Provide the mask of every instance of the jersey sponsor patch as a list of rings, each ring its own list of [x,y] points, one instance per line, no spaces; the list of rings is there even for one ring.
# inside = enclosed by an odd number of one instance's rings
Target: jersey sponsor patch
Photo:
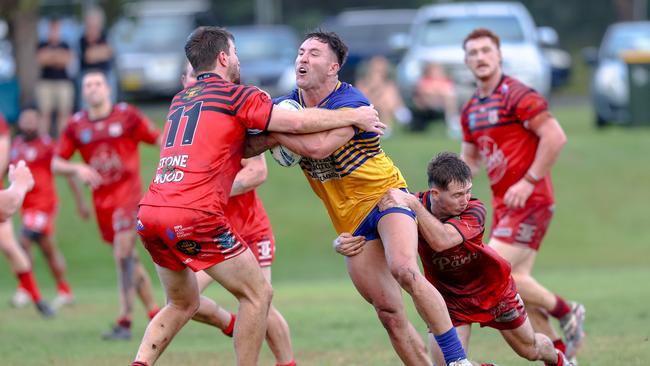
[[[198,242],[191,240],[182,240],[177,243],[176,244],[176,249],[177,249],[184,254],[189,255],[197,255],[201,250],[201,246]]]

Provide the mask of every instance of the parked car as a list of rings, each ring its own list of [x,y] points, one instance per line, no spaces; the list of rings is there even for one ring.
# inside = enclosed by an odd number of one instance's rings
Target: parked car
[[[297,36],[292,28],[282,25],[267,25],[265,26],[243,26],[226,28],[235,36],[238,57],[240,62],[242,83],[256,86],[266,91],[274,97],[287,93],[295,87],[295,72],[294,63],[297,56],[298,42]]]
[[[206,14],[210,14],[208,3],[203,1],[165,2],[144,1],[131,4],[126,10],[128,18],[121,19],[111,29],[109,40],[115,50],[115,63],[121,91],[128,96],[172,96],[181,89],[180,76],[185,63],[184,44],[188,35],[199,25],[215,24]]]
[[[345,11],[325,21],[321,26],[323,30],[336,32],[343,40],[349,48],[348,60],[340,72],[340,78],[347,82],[354,83],[356,70],[359,64],[377,55],[385,56],[394,64],[398,63],[406,47],[405,42],[416,15],[417,9],[370,9],[368,10],[351,10]]]
[[[410,47],[398,67],[398,83],[406,101],[410,100],[414,85],[420,77],[425,64],[433,62],[442,65],[448,75],[455,83],[459,103],[463,103],[469,99],[475,90],[475,82],[473,76],[464,63],[464,51],[462,47],[463,40],[473,29],[481,27],[491,29],[500,37],[504,73],[516,78],[545,95],[549,95],[551,83],[551,69],[539,46],[537,29],[533,20],[526,8],[519,3],[499,2],[478,2],[476,3],[455,3],[424,6],[418,12],[410,37]]]
[[[19,111],[19,92],[18,81],[16,75],[16,67],[14,57],[13,48],[11,42],[8,38],[9,32],[8,23],[4,20],[0,18],[0,111],[8,121],[16,121]]]
[[[595,113],[595,123],[599,128],[612,123],[624,124],[630,122],[629,105],[629,96],[628,73],[627,67],[621,56],[625,51],[650,51],[650,21],[639,21],[637,22],[628,22],[616,23],[609,26],[604,36],[599,49],[591,47],[582,51],[585,61],[594,68],[591,85],[591,98]]]

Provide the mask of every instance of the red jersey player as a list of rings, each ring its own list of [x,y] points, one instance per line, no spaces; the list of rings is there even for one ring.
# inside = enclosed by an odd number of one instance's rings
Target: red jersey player
[[[241,160],[241,167],[234,179],[227,206],[225,212],[235,230],[241,234],[242,238],[256,257],[265,278],[271,283],[271,265],[275,256],[275,241],[270,222],[261,200],[256,193],[256,188],[266,180],[267,170],[264,154]],[[267,340],[276,359],[277,366],[291,366],[295,365],[288,324],[280,312],[271,303],[267,321]],[[193,319],[220,328],[227,336],[232,336],[236,318],[234,314],[227,311],[205,296],[201,296],[201,303]],[[186,61],[186,66],[181,78],[184,89],[190,86],[197,81],[190,63]],[[214,280],[207,273],[201,271],[196,273],[199,289],[201,293]]]
[[[110,90],[104,74],[99,71],[85,73],[82,82],[82,94],[89,108],[73,115],[60,138],[57,154],[54,163],[54,168],[65,174],[76,174],[92,187],[92,195],[97,220],[102,238],[106,242],[112,244],[118,275],[120,310],[117,322],[102,338],[109,340],[114,339],[128,340],[131,336],[130,329],[134,298],[136,291],[151,319],[158,309],[153,296],[150,278],[139,261],[135,249],[135,219],[138,202],[142,194],[139,164],[138,144],[142,142],[155,144],[160,133],[143,114],[134,107],[124,103],[113,105],[110,98]],[[78,149],[85,164],[67,162]]]
[[[484,245],[482,240],[485,227],[486,209],[481,201],[471,197],[471,170],[457,155],[450,153],[441,153],[430,162],[427,170],[429,190],[412,195],[397,189],[391,189],[380,202],[380,209],[385,210],[394,207],[407,207],[416,213],[420,235],[419,252],[426,278],[438,289],[445,301],[452,321],[466,350],[468,346],[472,322],[499,330],[507,342],[518,355],[531,361],[542,360],[548,365],[571,365],[561,352],[554,349],[552,341],[546,336],[533,330],[510,273],[510,265],[491,248]],[[347,235],[338,237],[337,252],[346,255],[354,255],[363,249],[364,238]],[[430,335],[430,344],[436,365],[444,365],[444,358],[435,340]]]
[[[553,215],[554,201],[550,171],[566,141],[566,137],[560,125],[547,109],[547,102],[538,93],[512,78],[502,74],[501,64],[500,41],[494,33],[486,29],[477,29],[469,34],[464,41],[465,62],[474,75],[478,85],[477,93],[466,103],[461,115],[463,133],[462,156],[474,173],[478,172],[481,161],[485,163],[493,195],[494,214],[489,245],[510,262],[515,280],[533,322],[539,330],[554,339],[557,349],[565,349],[564,344],[550,325],[547,314],[559,319],[565,336],[567,355],[573,359],[584,336],[582,325],[584,318],[584,307],[580,304],[565,301],[562,297],[554,294],[537,282],[531,275],[537,252]]]
[[[2,209],[0,217],[0,249],[7,258],[19,282],[19,286],[27,292],[40,313],[44,316],[49,317],[53,316],[54,312],[49,305],[42,298],[31,268],[31,264],[27,255],[19,245],[15,237],[13,227],[10,219],[16,209],[20,207],[26,194],[34,187],[33,176],[23,160],[14,165],[10,165],[9,178],[11,185],[7,190],[3,190],[2,201]],[[9,127],[0,113],[0,178],[5,172],[9,160],[10,134]],[[0,179],[0,189],[2,186],[2,179]]]
[[[10,158],[13,165],[21,160],[25,161],[32,173],[35,181],[35,187],[25,197],[22,207],[22,232],[20,238],[20,243],[31,258],[31,241],[37,242],[47,260],[48,265],[57,283],[58,295],[52,303],[55,308],[73,303],[73,298],[69,285],[65,277],[65,263],[63,255],[56,245],[54,234],[54,229],[57,207],[57,198],[52,167],[52,161],[55,149],[55,144],[48,135],[41,133],[43,121],[39,111],[34,108],[24,108],[20,115],[18,123],[19,133],[13,141],[10,153]],[[83,198],[75,182],[71,179],[70,181],[78,207],[83,216],[87,211]],[[25,290],[20,286],[13,300],[15,304],[19,306],[21,297],[25,295]]]
[[[241,365],[256,365],[266,329],[265,325],[272,292],[270,284],[264,278],[256,260],[225,215],[225,207],[244,154],[246,131],[251,130],[309,133],[350,125],[382,134],[384,126],[378,119],[376,111],[369,107],[343,111],[326,111],[315,109],[292,111],[274,108],[269,97],[257,88],[239,85],[239,64],[232,35],[220,27],[200,27],[189,36],[185,46],[186,55],[198,75],[197,83],[177,94],[171,104],[156,175],[142,201],[138,215],[138,233],[151,255],[168,298],[167,304],[148,326],[138,351],[134,365],[152,365],[174,336],[195,312],[199,304],[199,292],[193,272],[203,270],[233,294],[239,301],[238,319],[235,324],[234,339],[237,363]]]

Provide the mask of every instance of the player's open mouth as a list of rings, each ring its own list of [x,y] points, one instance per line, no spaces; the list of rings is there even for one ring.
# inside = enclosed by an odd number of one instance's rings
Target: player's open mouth
[[[298,69],[298,73],[302,75],[305,75],[307,73],[307,69],[304,67],[299,67]]]

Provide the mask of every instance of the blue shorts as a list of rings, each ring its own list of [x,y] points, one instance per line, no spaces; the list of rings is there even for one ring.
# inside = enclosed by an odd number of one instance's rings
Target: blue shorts
[[[382,211],[381,212],[377,206],[375,206],[372,211],[368,214],[364,220],[355,231],[352,236],[364,236],[367,241],[377,239],[380,237],[377,228],[378,223],[380,219],[384,216],[388,214],[395,213],[400,213],[409,216],[415,220],[416,216],[415,212],[408,208],[398,207],[394,207]]]

